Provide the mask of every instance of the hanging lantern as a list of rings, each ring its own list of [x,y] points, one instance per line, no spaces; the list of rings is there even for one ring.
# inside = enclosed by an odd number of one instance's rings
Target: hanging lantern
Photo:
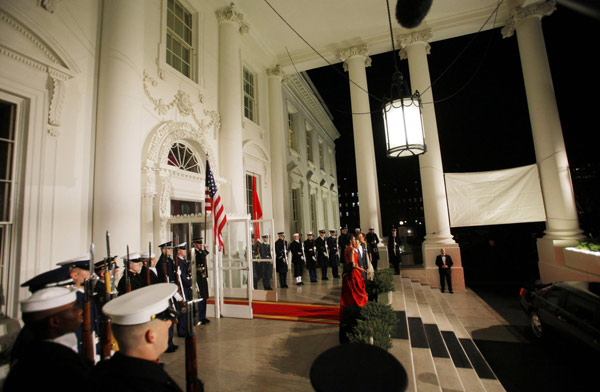
[[[418,155],[426,152],[426,146],[424,138],[424,134],[421,105],[421,99],[418,91],[413,95],[408,96],[407,91],[407,87],[403,80],[402,74],[398,72],[394,74],[392,85],[392,92],[395,90],[400,93],[401,98],[384,100],[383,109],[384,123],[386,135],[387,155],[391,157],[402,157]]]

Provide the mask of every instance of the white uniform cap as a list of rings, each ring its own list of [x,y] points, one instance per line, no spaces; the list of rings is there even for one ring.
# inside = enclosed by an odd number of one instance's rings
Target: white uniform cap
[[[185,249],[187,246],[187,242],[182,242],[184,243],[180,243],[180,244],[175,246],[175,248],[181,248]]]
[[[57,265],[61,266],[69,264],[77,265],[85,262],[89,262],[90,258],[90,254],[88,253],[81,256],[80,256],[67,260],[57,263]]]
[[[132,252],[134,253],[129,253],[129,261],[132,262],[137,262],[141,261],[139,259],[142,257],[139,252]],[[124,261],[127,260],[127,256],[123,256],[122,258]]]
[[[169,300],[177,290],[177,285],[170,283],[160,283],[141,288],[118,297],[105,304],[102,310],[104,314],[110,317],[112,323],[119,325],[137,325],[152,321],[156,315],[166,310],[170,305]]]
[[[296,237],[294,236],[299,236],[299,233],[294,233],[293,236]]]
[[[140,257],[145,259],[149,258],[148,256],[148,252],[143,252],[145,253],[141,253]],[[154,258],[156,254],[152,253],[150,254],[150,258]]]
[[[76,290],[63,287],[51,287],[38,290],[30,298],[21,301],[21,308],[23,313],[26,313],[42,311],[60,307],[76,301]]]

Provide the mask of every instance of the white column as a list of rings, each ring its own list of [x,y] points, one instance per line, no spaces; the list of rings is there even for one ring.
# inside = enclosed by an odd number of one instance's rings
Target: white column
[[[516,29],[527,99],[537,163],[539,169],[547,220],[546,225],[545,238],[555,240],[575,240],[583,237],[579,225],[569,167],[547,54],[541,24],[541,18],[552,13],[556,8],[556,1],[551,1],[534,4],[523,8],[517,8],[513,13],[511,19],[502,31],[504,37],[510,37]]]
[[[428,283],[436,285],[439,280],[435,259],[441,248],[445,248],[452,258],[454,263],[452,270],[453,288],[457,290],[464,290],[464,277],[459,246],[453,239],[451,234],[443,167],[435,111],[427,58],[430,48],[428,41],[432,36],[429,30],[400,36],[400,41],[403,48],[400,54],[401,58],[408,58],[411,86],[412,91],[418,90],[421,94],[423,105],[423,120],[427,152],[419,156],[426,234],[422,248]]]
[[[232,5],[217,11],[216,15],[219,22],[219,111],[221,119],[221,127],[219,135],[219,150],[220,176],[225,178],[228,182],[220,189],[226,211],[239,215],[246,214],[242,138],[242,118],[243,114],[242,99],[242,73],[240,53],[240,35],[248,30],[248,26],[243,21],[243,17]]]
[[[121,255],[125,252],[127,243],[132,251],[138,251],[140,246],[141,206],[141,151],[140,122],[143,97],[144,0],[123,1],[115,0],[105,0],[103,6],[101,48],[99,78],[94,180],[93,225],[93,240],[100,254],[104,254],[105,231],[109,230],[111,234],[111,252]]]
[[[431,38],[431,33],[427,31],[410,34],[399,38],[403,47],[400,58],[408,58],[410,75],[411,87],[413,91],[418,90],[422,95],[422,102],[426,103],[423,107],[423,119],[427,152],[419,156],[426,231],[425,243],[435,245],[453,244],[455,242],[451,235],[444,176],[435,111],[432,92],[427,57],[430,47],[427,41]]]
[[[376,166],[371,118],[366,71],[366,66],[370,66],[371,60],[368,56],[368,50],[366,44],[341,50],[339,54],[340,58],[344,63],[345,70],[349,73],[350,83],[351,107],[354,114],[352,115],[355,155],[357,170],[357,181],[359,197],[359,206],[360,224],[363,230],[368,230],[369,227],[375,227],[377,232],[382,233],[379,205],[377,171]]]
[[[286,143],[285,133],[287,129],[287,118],[284,114],[282,87],[282,82],[284,74],[279,65],[267,70],[269,94],[269,117],[270,139],[270,150],[272,185],[272,201],[275,232],[286,231],[290,223],[289,210],[290,212],[289,199],[289,191],[286,154],[288,149]]]

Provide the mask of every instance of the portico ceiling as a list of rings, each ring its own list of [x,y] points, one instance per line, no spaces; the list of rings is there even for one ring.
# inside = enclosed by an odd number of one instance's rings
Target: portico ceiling
[[[267,0],[286,21],[331,63],[339,62],[338,50],[356,45],[367,44],[371,55],[390,51],[391,47],[386,2],[382,0]],[[278,63],[288,71],[292,68],[292,61],[299,71],[325,66],[326,62],[300,39],[277,15],[264,0],[240,0],[236,5],[250,28],[250,34],[263,44],[264,48],[276,58]],[[433,0],[433,4],[423,23],[413,30],[408,30],[400,26],[393,16],[397,0],[390,0],[394,36],[430,29],[433,37],[432,42],[477,32],[492,13],[500,0]],[[504,0],[497,15],[495,27],[504,25],[512,9],[518,6],[533,2],[524,0]],[[483,29],[493,28],[493,17]],[[225,6],[229,5],[228,1],[219,1],[215,3]]]

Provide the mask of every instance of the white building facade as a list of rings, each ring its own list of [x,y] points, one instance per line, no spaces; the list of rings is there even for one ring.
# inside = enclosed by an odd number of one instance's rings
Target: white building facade
[[[205,161],[209,161],[229,217],[248,214],[248,180],[255,176],[264,219],[275,219],[274,231],[306,231],[339,226],[334,140],[339,136],[329,115],[305,74],[284,74],[276,65],[277,59],[244,15],[244,11],[224,2],[202,0],[54,1],[4,1],[0,2],[0,101],[2,113],[2,156],[1,279],[6,314],[18,317],[18,301],[29,295],[18,284],[55,266],[57,262],[85,253],[91,241],[98,245],[98,258],[104,255],[104,235],[110,231],[112,253],[123,255],[127,244],[133,251],[171,239],[167,220],[174,214],[202,212],[205,195]]]

